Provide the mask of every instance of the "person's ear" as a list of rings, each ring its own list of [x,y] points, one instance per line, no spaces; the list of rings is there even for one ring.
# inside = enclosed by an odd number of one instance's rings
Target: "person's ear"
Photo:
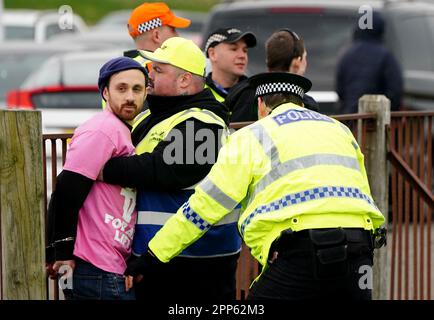
[[[155,28],[149,31],[151,36],[150,37],[151,41],[159,45],[157,46],[159,47],[162,41],[161,40],[161,36],[159,28]]]
[[[177,80],[179,88],[182,90],[184,90],[191,86],[192,78],[192,74],[188,72],[185,72],[179,76]]]
[[[261,119],[267,116],[269,112],[267,107],[264,101],[261,97],[258,97],[258,119]]]
[[[298,56],[298,57],[293,58],[291,62],[290,69],[289,71],[292,73],[297,73],[300,68],[302,60],[302,56]]]
[[[208,50],[208,56],[210,61],[213,62],[216,60],[216,54],[215,49],[214,47],[210,47]]]
[[[108,90],[108,86],[105,86],[103,90],[103,98],[106,100],[104,101],[108,101],[109,95]]]

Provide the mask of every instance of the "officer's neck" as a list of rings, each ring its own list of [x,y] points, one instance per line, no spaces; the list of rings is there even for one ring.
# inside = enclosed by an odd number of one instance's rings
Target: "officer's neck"
[[[212,71],[212,78],[213,82],[217,83],[217,84],[226,89],[233,87],[234,85],[238,83],[239,79],[239,77],[235,75],[227,73],[223,71],[217,69]]]

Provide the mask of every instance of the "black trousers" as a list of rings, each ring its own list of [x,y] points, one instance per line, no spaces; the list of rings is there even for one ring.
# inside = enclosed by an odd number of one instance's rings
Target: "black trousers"
[[[307,232],[303,232],[302,236],[294,236],[278,249],[278,256],[250,290],[248,300],[313,300],[317,299],[326,300],[342,299],[347,300],[370,300],[372,293],[372,276],[373,252],[369,232],[360,230],[362,237],[358,237],[354,240],[348,239],[343,243],[346,259],[325,265],[318,260],[318,253]]]
[[[145,274],[143,280],[139,283],[135,285],[136,289],[136,299],[139,300],[177,302],[203,302],[226,301],[235,300],[236,296],[236,271],[239,253],[230,256],[207,258],[187,258],[179,257],[175,258],[168,263],[151,270]]]

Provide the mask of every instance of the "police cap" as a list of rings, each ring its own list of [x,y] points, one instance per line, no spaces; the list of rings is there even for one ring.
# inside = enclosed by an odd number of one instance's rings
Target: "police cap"
[[[269,94],[282,93],[290,93],[296,95],[302,99],[305,93],[311,89],[312,84],[310,80],[302,76],[296,74],[285,72],[271,72],[265,73],[258,74],[249,78],[249,82],[251,87],[255,88],[255,96],[258,97],[264,96]]]

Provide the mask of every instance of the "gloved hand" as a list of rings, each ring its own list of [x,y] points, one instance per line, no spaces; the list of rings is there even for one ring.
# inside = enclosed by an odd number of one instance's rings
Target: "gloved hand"
[[[148,269],[152,267],[157,266],[163,263],[148,249],[146,253],[145,253],[139,257],[138,258],[129,260],[127,267],[124,273],[125,276],[132,276],[134,277],[141,274],[143,275],[146,271]]]

